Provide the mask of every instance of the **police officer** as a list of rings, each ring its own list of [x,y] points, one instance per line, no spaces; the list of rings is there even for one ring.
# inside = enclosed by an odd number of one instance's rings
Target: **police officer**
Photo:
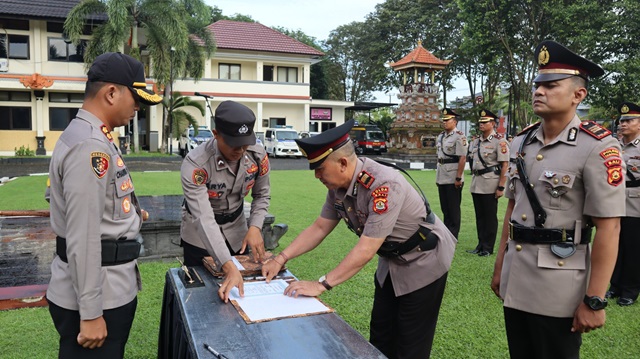
[[[437,138],[437,161],[436,182],[439,194],[440,204],[443,214],[443,221],[452,234],[457,238],[460,228],[461,217],[460,208],[464,180],[463,173],[466,160],[467,148],[467,140],[463,132],[457,129],[457,124],[459,115],[449,108],[442,109],[442,118],[444,131],[439,134]]]
[[[131,57],[118,53],[106,53],[97,57],[89,69],[83,105],[57,141],[51,160],[49,175],[50,184],[46,196],[50,203],[51,226],[56,235],[56,256],[51,265],[51,278],[46,295],[54,324],[60,336],[59,358],[123,358],[126,344],[137,306],[136,296],[140,286],[140,277],[136,261],[141,245],[136,241],[145,212],[140,209],[135,195],[133,182],[118,147],[114,144],[111,132],[117,127],[128,125],[141,103],[154,105],[163,99],[146,88],[143,64]]]
[[[498,199],[503,196],[509,157],[509,144],[503,136],[495,132],[494,128],[498,117],[487,109],[479,110],[479,129],[482,134],[469,145],[470,158],[469,162],[473,176],[470,190],[472,195],[475,211],[478,240],[478,244],[474,249],[467,252],[484,256],[488,256],[493,253],[494,246],[497,234],[498,221],[497,217]]]
[[[320,216],[277,256],[263,266],[263,274],[269,281],[282,267],[286,261],[310,251],[322,242],[338,224],[341,218],[360,239],[343,261],[317,281],[300,281],[292,283],[285,291],[286,295],[316,296],[348,280],[378,253],[379,258],[375,281],[375,290],[370,329],[370,342],[389,358],[424,358],[429,357],[439,310],[456,242],[455,238],[431,211],[427,202],[398,171],[366,158],[358,158],[348,134],[355,121],[351,120],[342,125],[313,137],[297,140],[298,145],[306,156],[316,176],[329,190]]]
[[[637,237],[640,227],[640,173],[639,167],[640,163],[640,106],[629,102],[625,102],[619,106],[620,117],[618,127],[621,133],[620,139],[623,152],[623,159],[627,166],[626,191],[626,215],[621,218],[621,224],[618,255],[611,281],[610,289],[606,294],[607,298],[618,298],[617,303],[622,306],[632,305],[637,299],[640,292],[640,262],[638,258],[640,251],[640,243]]]
[[[256,263],[262,261],[264,254],[264,243],[261,231],[268,208],[270,199],[269,173],[270,169],[268,157],[263,147],[256,144],[256,137],[254,132],[255,116],[249,107],[233,101],[224,101],[215,110],[215,120],[214,139],[189,152],[181,167],[181,179],[185,200],[183,206],[181,228],[181,242],[184,252],[184,262],[186,266],[202,265],[203,257],[211,255],[218,268],[222,268],[225,278],[218,292],[221,299],[227,302],[231,289],[236,286],[243,295],[243,281],[240,272],[231,260],[231,256],[242,253],[249,247]],[[244,198],[251,192],[252,198],[250,216],[248,223],[244,215]]]
[[[534,82],[533,111],[543,120],[523,130],[513,141],[510,153],[509,180],[505,196],[509,199],[491,287],[504,302],[504,318],[511,358],[578,358],[583,333],[603,326],[605,321],[605,291],[615,263],[619,230],[619,217],[624,216],[624,168],[619,145],[609,131],[593,122],[581,121],[576,114],[576,108],[587,95],[587,80],[604,74],[603,68],[552,41],[544,41],[534,50],[539,70]],[[593,226],[595,230],[593,245],[589,247]]]

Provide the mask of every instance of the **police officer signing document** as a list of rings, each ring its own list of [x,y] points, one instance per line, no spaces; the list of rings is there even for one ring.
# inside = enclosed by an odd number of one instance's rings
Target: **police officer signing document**
[[[57,141],[51,160],[49,175],[50,187],[47,191],[50,206],[51,226],[56,235],[56,256],[51,265],[51,278],[46,295],[54,324],[60,335],[59,358],[122,358],[135,313],[137,292],[141,288],[136,259],[139,255],[140,245],[135,239],[141,227],[143,213],[134,194],[134,185],[118,147],[114,144],[111,132],[114,128],[129,124],[142,103],[153,106],[163,99],[146,88],[143,64],[131,57],[118,53],[106,53],[97,57],[89,69],[83,105]]]
[[[587,97],[587,79],[603,75],[603,68],[552,41],[543,41],[534,52],[540,69],[534,81],[533,109],[542,121],[523,130],[512,142],[508,175],[509,179],[505,195],[509,199],[491,287],[504,302],[504,318],[511,358],[578,358],[582,340],[581,334],[603,326],[605,322],[605,292],[615,264],[621,216],[625,215],[624,166],[620,146],[609,131],[593,122],[581,121],[576,114],[576,107]]]
[[[340,264],[316,281],[300,281],[292,283],[284,292],[288,295],[316,296],[348,280],[378,253],[379,259],[375,279],[375,290],[370,329],[370,342],[389,358],[425,358],[429,357],[439,310],[445,287],[447,275],[454,253],[456,239],[431,211],[425,198],[397,171],[367,158],[358,158],[348,134],[355,121],[351,120],[342,125],[313,137],[296,140],[318,178],[328,189],[326,200],[319,217],[276,257],[263,265],[263,275],[269,280],[277,274],[287,260],[309,252],[320,244],[338,224],[341,218],[360,239]]]
[[[249,247],[256,262],[262,261],[264,254],[264,243],[261,231],[270,200],[269,173],[270,169],[267,155],[262,145],[256,145],[256,137],[254,131],[255,115],[248,107],[233,101],[223,101],[217,108],[215,112],[214,140],[209,141],[190,152],[184,160],[181,169],[181,180],[185,200],[182,213],[181,236],[184,253],[184,262],[186,266],[201,265],[203,257],[211,255],[218,268],[222,268],[225,274],[225,278],[218,292],[221,299],[227,302],[231,289],[236,286],[243,296],[243,280],[240,272],[231,260],[231,255],[242,253]],[[248,223],[244,215],[244,199],[250,192],[252,197],[250,217]]]

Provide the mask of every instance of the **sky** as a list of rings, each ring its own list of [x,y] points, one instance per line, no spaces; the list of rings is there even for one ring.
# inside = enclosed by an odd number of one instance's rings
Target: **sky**
[[[306,34],[314,37],[318,40],[326,40],[332,30],[338,27],[355,21],[360,22],[364,21],[367,15],[375,11],[375,5],[385,2],[381,0],[276,0],[204,0],[209,6],[216,6],[222,10],[223,15],[232,16],[236,13],[246,15],[266,26],[278,26],[293,30],[300,30]],[[464,86],[464,82],[456,81],[456,89],[448,92],[447,96],[449,100],[457,97],[468,96],[469,90]],[[389,95],[382,92],[374,92],[376,102],[389,102]],[[391,102],[397,102],[397,91],[391,91]]]

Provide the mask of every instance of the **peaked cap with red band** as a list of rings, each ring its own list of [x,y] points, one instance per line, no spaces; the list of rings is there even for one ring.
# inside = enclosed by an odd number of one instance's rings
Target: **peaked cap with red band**
[[[573,76],[579,76],[587,80],[604,75],[604,70],[598,65],[575,53],[558,43],[550,40],[545,40],[536,47],[535,56],[539,67],[538,74],[533,82],[544,82],[560,80]]]
[[[631,119],[640,117],[640,106],[630,102],[625,102],[621,104],[620,104],[618,108],[618,110],[620,114],[619,120]]]
[[[498,117],[495,114],[488,110],[483,109],[479,111],[479,115],[480,117],[478,121],[478,122],[483,123],[489,122],[492,121],[497,121]]]
[[[329,155],[334,151],[340,148],[351,141],[349,136],[349,132],[354,125],[355,121],[352,119],[339,126],[321,133],[315,136],[295,140],[303,154],[307,157],[310,169],[315,169],[320,166]]]

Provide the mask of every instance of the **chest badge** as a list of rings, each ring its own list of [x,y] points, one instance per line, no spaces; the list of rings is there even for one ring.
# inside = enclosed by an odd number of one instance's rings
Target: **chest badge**
[[[556,176],[556,173],[555,173],[551,171],[545,171],[544,174],[545,177],[548,178],[552,178]]]

